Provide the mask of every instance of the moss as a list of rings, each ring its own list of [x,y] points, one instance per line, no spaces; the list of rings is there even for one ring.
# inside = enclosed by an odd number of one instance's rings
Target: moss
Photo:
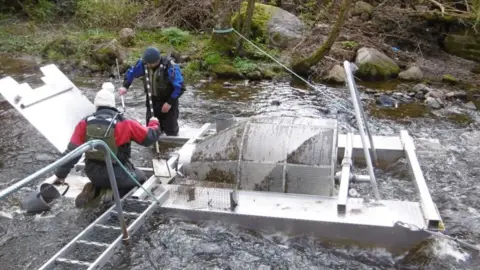
[[[244,77],[235,67],[229,64],[225,64],[221,64],[215,65],[209,68],[218,78],[228,78],[243,79]]]
[[[452,113],[447,116],[447,119],[452,122],[466,126],[470,124],[475,121],[469,116],[469,115],[461,113]]]
[[[268,22],[271,18],[275,7],[268,5],[259,3],[255,3],[254,14],[253,12],[251,27],[251,36],[255,37],[257,42],[261,42],[265,43],[268,40],[267,27]],[[240,18],[243,22],[246,16],[247,4],[248,2],[244,1],[241,6],[240,12],[235,14],[232,19],[232,25],[237,25],[237,22]]]
[[[364,63],[359,66],[358,75],[360,77],[373,80],[380,79],[385,79],[394,77],[400,72],[400,68],[396,65],[385,61],[380,61],[376,63]]]
[[[452,84],[454,84],[458,83],[458,79],[457,79],[453,76],[449,74],[446,74],[442,76],[442,81],[445,82]]]
[[[74,41],[71,40],[67,38],[58,38],[46,44],[42,50],[41,55],[43,57],[52,60],[58,60],[69,57],[77,53],[77,48]]]
[[[346,49],[354,49],[358,47],[360,45],[357,42],[353,41],[344,41],[340,43],[342,44],[342,46]]]

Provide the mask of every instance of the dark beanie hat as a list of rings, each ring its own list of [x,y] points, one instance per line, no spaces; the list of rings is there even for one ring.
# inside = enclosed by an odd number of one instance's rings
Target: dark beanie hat
[[[152,47],[148,47],[145,51],[143,55],[143,61],[148,64],[153,64],[160,60],[160,51],[156,48]]]

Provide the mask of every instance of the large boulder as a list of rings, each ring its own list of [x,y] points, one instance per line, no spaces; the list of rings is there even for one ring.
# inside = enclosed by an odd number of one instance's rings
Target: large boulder
[[[449,53],[463,58],[475,61],[480,62],[480,37],[470,30],[467,30],[462,32],[460,31],[448,34],[444,41],[444,50]]]
[[[374,9],[372,5],[368,3],[361,1],[357,1],[352,12],[352,15],[361,15],[365,13],[369,18],[372,14]]]
[[[135,43],[135,33],[133,29],[129,28],[123,28],[123,29],[119,31],[119,38],[120,44],[126,47],[129,47],[134,45]]]
[[[255,7],[251,25],[252,35],[258,39],[273,46],[284,48],[298,43],[303,37],[303,33],[305,26],[303,22],[295,15],[280,8],[273,6],[259,3],[255,3]],[[239,19],[244,20],[246,16],[247,2],[243,2],[239,13],[234,16],[232,20],[232,25],[236,26]]]
[[[374,48],[363,47],[358,50],[355,62],[359,69],[356,74],[356,75],[365,80],[378,80],[391,78],[397,76],[400,71],[399,66],[391,59],[383,53],[378,50]]]
[[[118,63],[119,65],[123,64],[127,56],[125,51],[116,39],[114,39],[108,42],[93,45],[91,53],[91,57],[93,61],[103,69],[107,69],[112,66],[116,65],[116,61],[118,58]]]

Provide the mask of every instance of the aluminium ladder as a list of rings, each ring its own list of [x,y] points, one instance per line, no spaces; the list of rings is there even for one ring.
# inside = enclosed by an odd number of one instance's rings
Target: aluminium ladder
[[[115,205],[112,205],[109,209],[74,238],[39,269],[43,270],[50,269],[99,269],[104,266],[113,255],[115,251],[120,245],[123,237]],[[168,197],[169,190],[164,191],[154,200],[131,199],[131,195],[137,190],[133,189],[121,201],[129,235],[135,233],[145,221],[147,217],[151,215],[158,206],[158,202],[163,203]]]

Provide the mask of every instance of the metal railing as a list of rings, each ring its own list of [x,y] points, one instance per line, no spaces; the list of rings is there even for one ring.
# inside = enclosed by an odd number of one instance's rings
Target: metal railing
[[[107,144],[100,140],[93,140],[83,144],[56,161],[10,186],[0,191],[0,200],[2,200],[6,197],[22,188],[46,174],[52,171],[88,151],[102,149],[104,150],[104,155],[111,187],[113,191],[116,208],[123,236],[123,241],[128,241],[129,237],[121,203],[119,193],[113,168],[113,165],[111,156],[113,154]]]
[[[380,196],[374,172],[371,158],[370,153],[365,134],[365,129],[367,133],[374,158],[376,164],[378,165],[378,159],[375,147],[374,146],[372,137],[367,124],[367,119],[364,110],[359,97],[359,93],[355,83],[352,70],[349,61],[344,61],[344,67],[347,87],[349,88],[352,99],[352,102],[354,107],[356,120],[362,143],[371,183],[376,200],[380,200]]]

